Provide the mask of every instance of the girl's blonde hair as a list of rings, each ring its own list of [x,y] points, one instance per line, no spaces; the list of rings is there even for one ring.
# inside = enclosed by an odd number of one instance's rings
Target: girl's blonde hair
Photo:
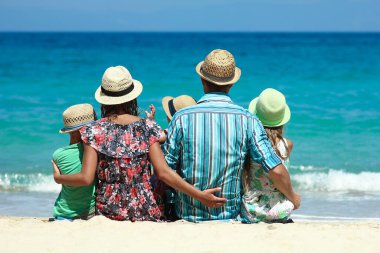
[[[264,126],[267,136],[270,141],[273,148],[278,156],[284,160],[286,160],[289,156],[289,150],[287,145],[285,145],[286,153],[282,155],[278,148],[278,143],[282,141],[285,144],[285,141],[283,135],[284,129],[282,124],[282,126],[276,127],[266,127]],[[249,188],[249,180],[251,171],[250,168],[250,163],[252,158],[248,154],[245,160],[244,167],[244,168],[242,176],[243,192],[246,193],[246,192]]]
[[[278,148],[278,144],[281,142],[283,142],[285,144],[285,140],[283,137],[283,124],[282,126],[276,127],[264,127],[265,130],[267,134],[268,139],[270,140],[271,144],[277,155],[283,159],[284,160],[288,158],[289,156],[289,150],[287,145],[285,145],[285,150],[286,150],[285,154],[281,154],[281,153]]]

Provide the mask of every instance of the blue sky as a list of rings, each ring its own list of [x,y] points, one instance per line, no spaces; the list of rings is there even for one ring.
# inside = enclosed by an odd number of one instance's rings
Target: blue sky
[[[133,1],[121,0],[108,1],[92,0],[0,0],[0,31],[380,31],[380,0],[194,0],[190,1],[170,0],[137,0]]]

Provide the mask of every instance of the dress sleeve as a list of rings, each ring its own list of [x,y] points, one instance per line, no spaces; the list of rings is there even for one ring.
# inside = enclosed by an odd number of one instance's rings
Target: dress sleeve
[[[100,127],[99,126],[89,125],[87,126],[85,126],[80,129],[81,138],[83,142],[84,143],[89,145],[98,151],[100,147],[100,145],[99,141],[101,141],[102,140],[100,131]],[[103,139],[105,139],[105,135],[103,132],[104,137]]]
[[[272,147],[270,142],[262,125],[260,121],[256,118],[252,116],[248,121],[248,145],[250,154],[253,160],[261,165],[263,169],[267,172],[275,167],[281,163],[282,163],[280,159],[277,155]]]
[[[154,121],[149,119],[146,119],[146,134],[148,141],[150,147],[152,145],[156,142],[158,142],[163,133],[163,131],[159,125]]]

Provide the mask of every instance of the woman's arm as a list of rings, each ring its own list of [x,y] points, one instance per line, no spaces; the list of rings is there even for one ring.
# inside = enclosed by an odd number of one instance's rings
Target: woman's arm
[[[54,179],[56,183],[61,184],[72,186],[82,186],[91,185],[94,180],[96,169],[98,161],[97,151],[87,144],[83,144],[84,146],[84,153],[82,161],[82,168],[81,172],[75,174],[65,175],[61,175],[59,169],[56,164],[52,161],[54,172]]]
[[[161,180],[170,186],[192,197],[197,199],[201,202],[208,207],[215,208],[221,207],[228,201],[224,198],[217,197],[212,194],[221,190],[220,188],[214,188],[201,191],[197,189],[190,184],[185,181],[175,172],[168,166],[164,157],[161,149],[158,142],[157,142],[150,146],[149,153],[150,160],[154,166],[155,172],[159,180]]]

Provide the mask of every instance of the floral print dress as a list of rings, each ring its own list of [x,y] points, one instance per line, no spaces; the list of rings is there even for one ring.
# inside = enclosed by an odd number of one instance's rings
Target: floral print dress
[[[99,161],[96,172],[98,180],[98,184],[96,188],[96,214],[105,216],[113,220],[150,221],[158,221],[162,216],[152,192],[152,188],[150,180],[151,174],[149,158],[149,146],[158,141],[162,130],[157,123],[148,119],[143,119],[127,125],[121,125],[111,122],[107,118],[103,118],[80,130],[83,142],[89,145],[98,151]]]
[[[294,205],[279,191],[274,187],[273,183],[268,174],[264,172],[263,168],[258,164],[251,160],[249,165],[250,165],[247,177],[247,183],[243,186],[244,194],[242,198],[241,215],[243,222],[248,223],[254,223],[262,221],[269,222],[282,222],[287,220],[294,208]],[[287,145],[286,138],[284,141],[278,143],[278,149],[283,157],[286,153],[285,145]],[[287,169],[289,165],[289,159],[282,162]]]

